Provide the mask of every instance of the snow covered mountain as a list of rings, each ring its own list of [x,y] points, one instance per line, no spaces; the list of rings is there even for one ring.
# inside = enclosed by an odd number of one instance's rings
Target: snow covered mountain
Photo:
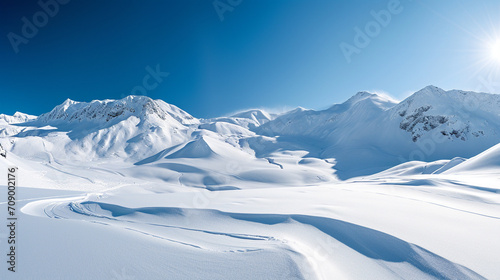
[[[341,104],[336,104],[325,110],[317,111],[300,108],[278,115],[269,114],[263,110],[250,110],[230,116],[211,119],[197,119],[173,105],[143,96],[129,96],[120,100],[93,101],[89,103],[67,100],[49,112],[36,118],[18,113],[14,117],[2,116],[1,133],[3,146],[21,156],[43,160],[76,160],[91,161],[112,159],[135,163],[152,163],[153,159],[167,161],[181,156],[202,159],[216,147],[225,147],[226,154],[245,154],[237,160],[241,164],[263,161],[282,169],[293,170],[291,163],[297,163],[304,159],[316,159],[327,163],[322,173],[327,172],[341,179],[376,173],[408,161],[423,161],[427,162],[457,157],[470,158],[500,142],[500,95],[452,90],[448,92],[433,86],[428,86],[398,103],[388,98],[367,92],[360,92]]]
[[[396,112],[402,119],[400,123],[400,128],[412,134],[412,141],[416,142],[427,135],[435,132],[442,134],[443,138],[447,140],[458,140],[465,141],[477,138],[498,138],[499,127],[500,123],[500,95],[470,92],[457,90],[445,91],[434,86],[430,86],[416,93],[394,108],[391,112]]]
[[[335,105],[328,109],[320,111],[298,109],[287,113],[257,128],[256,132],[262,135],[288,137],[286,141],[292,141],[299,145],[296,138],[300,140],[305,137],[307,143],[315,142],[319,144],[319,149],[309,151],[316,156],[322,158],[335,158],[338,163],[336,167],[341,177],[345,178],[375,173],[404,162],[413,160],[432,161],[457,157],[471,157],[498,143],[500,132],[500,95],[460,91],[456,90],[446,91],[430,85],[397,104],[390,100],[374,94],[363,92],[357,94],[343,104]]]
[[[127,161],[141,159],[166,147],[179,144],[187,141],[189,132],[186,125],[198,124],[199,121],[180,109],[174,106],[161,101],[142,96],[129,96],[120,100],[93,101],[89,103],[67,100],[47,113],[21,124],[17,123],[12,127],[17,128],[4,134],[11,137],[14,142],[11,149],[21,155],[43,159],[52,158],[63,160],[70,159],[75,160],[96,160],[102,158],[120,158]]]
[[[36,119],[38,117],[18,112],[15,113],[15,114],[11,116],[3,114],[0,114],[0,124],[12,124],[21,123]]]
[[[369,92],[360,92],[345,102],[320,111],[299,108],[279,115],[270,114],[262,110],[251,110],[229,116],[211,119],[197,119],[173,105],[141,96],[130,96],[123,99],[86,102],[66,101],[49,112],[38,117],[21,114],[0,117],[0,143],[7,157],[0,156],[0,168],[17,166],[18,186],[16,208],[22,245],[17,248],[20,263],[30,263],[30,268],[20,265],[15,275],[4,269],[0,270],[0,279],[330,279],[496,279],[500,273],[498,262],[500,223],[500,138],[500,104],[498,95],[458,91],[446,91],[430,86],[399,102]],[[7,182],[7,172],[0,173],[0,181]],[[7,235],[0,235],[0,244],[7,244]]]
[[[89,103],[83,102],[78,102],[68,99],[60,105],[56,106],[53,110],[37,118],[35,123],[39,123],[47,125],[58,124],[65,124],[78,125],[84,123],[102,124],[108,122],[115,123],[133,116],[141,119],[141,121],[147,121],[154,122],[165,121],[170,125],[179,127],[180,124],[190,124],[197,123],[197,120],[187,113],[173,105],[168,104],[161,100],[154,100],[145,96],[128,96],[120,100],[102,100],[104,101],[95,100]]]
[[[254,109],[240,112],[235,114],[228,117],[222,117],[206,120],[206,122],[213,123],[228,123],[233,124],[244,127],[248,129],[253,129],[263,124],[268,122],[276,117],[276,114],[271,114],[261,109]]]

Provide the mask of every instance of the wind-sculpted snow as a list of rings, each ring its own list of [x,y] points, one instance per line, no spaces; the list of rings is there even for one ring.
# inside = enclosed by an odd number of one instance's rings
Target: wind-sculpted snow
[[[477,173],[484,172],[496,173],[500,168],[500,144],[489,149],[470,159],[461,161],[460,163],[456,164],[445,171],[445,172],[449,174],[458,173],[469,172],[473,172]]]
[[[66,279],[74,276],[87,279],[115,279],[117,274],[133,279],[440,279],[494,279],[499,273],[496,255],[500,248],[500,243],[495,241],[500,233],[500,183],[493,169],[474,169],[488,171],[481,177],[435,174],[438,169],[459,160],[407,164],[382,174],[340,182],[333,180],[320,181],[316,176],[327,176],[333,162],[305,156],[303,151],[275,153],[271,161],[281,164],[283,168],[264,159],[258,160],[241,151],[229,149],[212,138],[203,140],[210,148],[210,157],[167,157],[184,146],[162,152],[148,162],[133,166],[114,163],[90,164],[46,163],[27,160],[14,154],[0,161],[0,166],[17,165],[23,173],[19,202],[23,245],[18,253],[30,268],[21,268],[15,279]],[[482,167],[495,163],[480,160]],[[493,158],[496,150],[485,153]],[[322,175],[313,173],[324,170]],[[468,161],[460,161],[456,167]]]
[[[381,231],[333,218],[300,214],[273,214],[245,212],[230,212],[211,209],[196,209],[158,206],[133,208],[98,201],[104,198],[98,194],[79,201],[38,203],[32,206],[26,207],[24,211],[32,213],[43,210],[44,215],[51,218],[90,222],[112,227],[119,230],[133,232],[148,238],[158,239],[159,242],[181,246],[178,250],[184,247],[202,251],[222,253],[218,258],[230,258],[233,253],[247,254],[252,258],[251,253],[271,251],[291,261],[286,269],[298,279],[328,279],[341,276],[356,279],[364,279],[368,277],[382,277],[386,279],[408,279],[412,278],[427,279],[486,279],[467,267],[453,262],[426,249]],[[202,278],[230,279],[222,272],[215,274],[203,274]],[[284,276],[290,273],[269,275],[269,279],[291,279]],[[320,256],[315,246],[318,240],[323,240]],[[353,271],[352,265],[371,269],[365,270]],[[248,271],[247,278],[252,279],[257,272]],[[343,258],[350,258],[349,262],[339,260]],[[311,240],[303,239],[307,235]],[[149,204],[146,200],[141,204]],[[328,271],[327,267],[335,268]],[[174,279],[179,276],[171,275]]]

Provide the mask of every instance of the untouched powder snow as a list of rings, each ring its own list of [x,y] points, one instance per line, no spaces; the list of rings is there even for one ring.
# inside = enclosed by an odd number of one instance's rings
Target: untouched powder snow
[[[500,144],[495,146],[474,157],[473,157],[458,164],[446,171],[444,171],[448,174],[470,172],[474,172],[478,173],[483,172],[489,172],[496,173],[500,168]]]
[[[392,279],[494,279],[498,273],[496,255],[500,246],[495,240],[500,232],[500,198],[498,194],[453,180],[437,179],[432,176],[361,180],[337,184],[327,184],[305,187],[279,187],[269,184],[267,188],[225,189],[217,191],[185,189],[160,189],[161,183],[152,183],[109,169],[106,175],[97,176],[103,171],[61,168],[72,175],[101,180],[108,176],[107,182],[122,180],[118,187],[102,185],[98,192],[85,194],[73,191],[50,191],[55,182],[26,181],[20,192],[21,216],[23,227],[23,246],[19,247],[19,256],[30,267],[20,266],[16,277],[0,272],[11,279],[59,279],[72,275],[82,278],[113,279],[117,274],[140,279],[326,279],[336,278],[363,279],[369,278]],[[60,180],[64,177],[60,171],[48,171],[51,180]],[[74,179],[81,189],[96,183]],[[11,162],[18,164],[23,171],[29,168],[22,162]],[[185,168],[185,177],[191,171]],[[47,263],[40,259],[51,259]],[[27,186],[36,185],[36,189]]]

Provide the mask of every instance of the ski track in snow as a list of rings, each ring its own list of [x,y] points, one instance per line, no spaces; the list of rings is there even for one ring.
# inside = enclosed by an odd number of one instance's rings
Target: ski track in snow
[[[128,230],[136,231],[136,232],[154,237],[201,249],[206,249],[196,245],[177,241],[169,239],[164,236],[155,235],[148,232],[139,230],[126,224],[143,225],[175,229],[195,232],[203,234],[216,235],[238,239],[242,239],[258,241],[279,241],[279,239],[269,236],[257,235],[249,234],[229,233],[205,230],[162,224],[141,222],[119,219],[93,212],[89,207],[86,207],[79,203],[73,202],[68,203],[64,202],[60,203],[48,203],[43,209],[45,215],[50,218],[59,219],[78,219],[78,217],[71,217],[71,214],[75,213],[83,216],[86,218],[93,218],[89,220],[82,218],[80,219],[90,222],[97,222],[106,225],[118,226]]]
[[[57,168],[50,164],[45,164],[45,166],[46,166],[57,171],[68,175],[71,176],[79,178],[86,180],[94,185],[95,181],[87,177],[77,175],[73,173],[67,172],[58,168]]]
[[[496,216],[493,216],[480,213],[466,210],[455,207],[453,207],[438,203],[426,201],[424,200],[401,196],[379,192],[370,192],[374,194],[388,196],[396,198],[411,200],[438,206],[441,207],[450,209],[463,212],[466,213],[485,217],[495,219],[500,219],[500,217]],[[351,191],[356,191],[354,190],[348,190]],[[437,195],[441,195],[443,194],[439,194]]]

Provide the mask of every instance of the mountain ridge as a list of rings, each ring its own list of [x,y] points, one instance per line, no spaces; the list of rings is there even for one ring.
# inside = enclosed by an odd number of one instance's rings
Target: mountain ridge
[[[230,116],[210,119],[197,119],[176,106],[144,96],[130,96],[117,100],[96,100],[89,102],[79,102],[68,99],[50,111],[36,118],[19,113],[15,120],[27,120],[10,124],[6,120],[0,127],[1,143],[8,149],[27,156],[43,159],[47,158],[82,160],[119,159],[136,163],[153,156],[171,147],[180,145],[176,155],[189,155],[193,158],[203,158],[207,156],[195,152],[207,153],[208,148],[192,149],[194,141],[200,138],[216,147],[226,147],[244,152],[255,159],[265,159],[274,165],[284,167],[280,160],[288,161],[308,157],[323,159],[334,159],[335,165],[332,172],[341,179],[376,173],[404,162],[413,160],[432,161],[458,157],[471,157],[498,143],[500,128],[500,95],[453,90],[447,91],[434,86],[427,86],[398,103],[388,97],[364,91],[359,92],[344,102],[319,111],[299,108],[277,115],[258,109],[247,110]],[[11,119],[4,115],[3,120]]]

